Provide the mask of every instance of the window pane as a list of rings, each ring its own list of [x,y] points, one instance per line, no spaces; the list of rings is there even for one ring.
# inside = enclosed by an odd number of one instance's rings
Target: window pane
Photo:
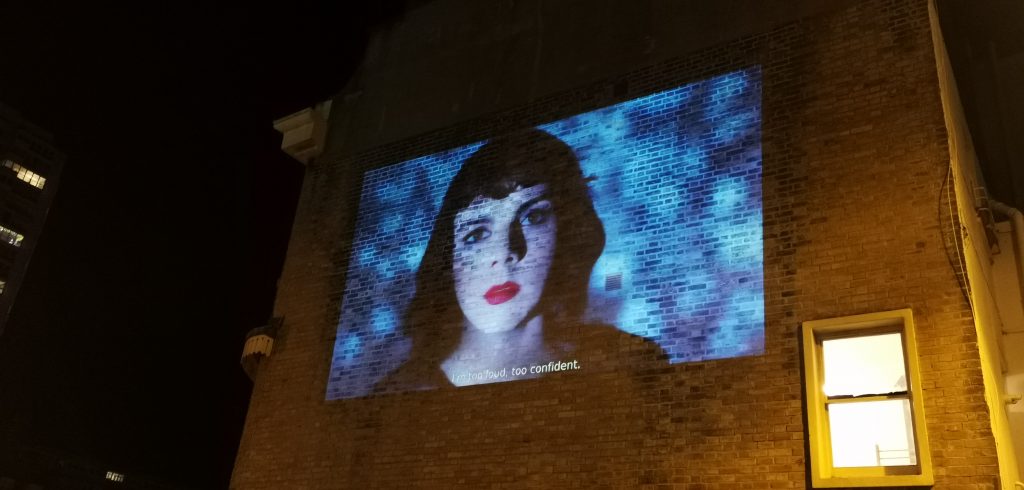
[[[835,403],[828,405],[829,419],[832,443],[833,467],[867,467],[916,465],[917,461],[912,429],[911,409],[909,399],[863,402]]]
[[[902,334],[897,332],[885,334],[826,340],[822,342],[824,365],[824,391],[827,396],[877,394],[907,391],[902,342]]]

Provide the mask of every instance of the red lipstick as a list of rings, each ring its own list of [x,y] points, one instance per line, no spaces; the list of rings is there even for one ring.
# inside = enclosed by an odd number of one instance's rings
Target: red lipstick
[[[485,300],[491,305],[496,305],[501,304],[510,300],[518,294],[520,287],[517,283],[510,281],[505,283],[491,287],[484,295]]]

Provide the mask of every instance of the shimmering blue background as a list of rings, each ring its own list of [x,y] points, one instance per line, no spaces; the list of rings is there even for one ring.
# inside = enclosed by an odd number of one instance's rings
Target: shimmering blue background
[[[591,277],[588,322],[611,324],[659,342],[674,363],[762,353],[763,349],[764,311],[761,193],[760,70],[755,67],[726,74],[539,126],[569,144],[576,151],[585,174],[596,177],[591,186],[595,206],[606,230],[607,246]],[[414,292],[415,275],[444,193],[463,161],[481,146],[481,142],[366,172],[326,398],[335,399],[366,395],[381,376],[403,362],[409,346],[400,333],[400,319]]]

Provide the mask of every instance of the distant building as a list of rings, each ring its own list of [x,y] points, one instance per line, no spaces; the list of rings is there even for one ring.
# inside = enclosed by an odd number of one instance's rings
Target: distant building
[[[65,155],[56,149],[52,135],[25,120],[13,109],[0,104],[0,335],[2,335],[11,310],[44,224],[46,216],[55,193]]]
[[[135,473],[126,473],[119,470],[112,470],[93,459],[61,450],[37,446],[22,446],[12,450],[8,448],[0,448],[0,490],[18,489],[45,490],[62,490],[66,489],[85,490],[187,490],[191,487],[174,484]]]

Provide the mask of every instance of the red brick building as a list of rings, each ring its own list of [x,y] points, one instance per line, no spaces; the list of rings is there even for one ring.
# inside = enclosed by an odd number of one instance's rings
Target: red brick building
[[[1018,330],[1019,289],[1006,300],[997,295],[1016,286],[1013,244],[999,243],[991,217],[1004,212],[986,199],[933,6],[927,0],[873,0],[857,2],[483,2],[443,1],[424,4],[376,35],[357,75],[333,101],[279,121],[285,149],[309,165],[274,311],[280,322],[269,357],[251,365],[255,386],[231,488],[642,488],[741,489],[871,486],[931,486],[938,489],[1013,489],[1020,476],[1009,406],[1006,379],[1020,371],[1021,338],[1003,333]],[[749,93],[756,95],[759,179],[745,196],[760,199],[759,316],[751,321],[756,341],[725,356],[708,347],[696,355],[643,352],[637,337],[599,337],[597,348],[615,369],[448,389],[330,396],[344,333],[346,302],[359,253],[359,210],[371,171],[544,124],[737,72],[758,73]],[[903,384],[884,390],[842,391],[830,366],[846,340],[896,333],[894,360]],[[906,446],[897,457],[875,442],[876,464],[842,463],[843,438],[872,431],[872,424],[850,427],[838,414],[858,404],[893,403],[906,408]],[[691,336],[712,346],[728,327],[724,320]],[[665,257],[687,253],[687,244],[663,247]],[[610,245],[621,238],[603,217]],[[886,363],[869,360],[862,365],[870,370]],[[696,287],[693,273],[679,280]]]

